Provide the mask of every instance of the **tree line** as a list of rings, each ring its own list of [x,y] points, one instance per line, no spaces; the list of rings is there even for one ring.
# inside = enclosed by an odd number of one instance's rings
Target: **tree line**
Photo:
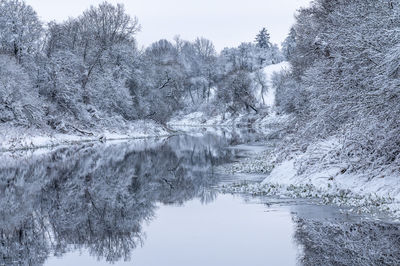
[[[41,22],[33,8],[21,0],[0,0],[0,84],[0,123],[28,127],[48,127],[61,132],[74,131],[77,126],[89,128],[116,127],[121,124],[138,119],[152,119],[164,124],[177,110],[190,110],[217,108],[222,111],[239,111],[243,109],[258,111],[257,102],[252,92],[258,85],[252,74],[266,65],[281,61],[282,57],[277,46],[270,43],[268,32],[264,28],[258,36],[256,43],[244,43],[238,47],[224,49],[221,53],[217,53],[211,41],[204,38],[198,38],[194,41],[186,41],[176,36],[175,41],[160,40],[143,49],[139,49],[135,36],[141,29],[138,19],[128,15],[121,4],[115,5],[105,2],[95,7],[90,7],[79,16],[60,23],[54,21],[47,24]]]

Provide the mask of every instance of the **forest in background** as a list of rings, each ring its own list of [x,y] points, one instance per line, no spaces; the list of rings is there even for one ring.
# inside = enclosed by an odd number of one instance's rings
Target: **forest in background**
[[[0,122],[15,126],[48,128],[62,133],[71,132],[78,133],[88,129],[116,128],[132,120],[151,119],[162,124],[168,121],[176,111],[181,110],[188,112],[195,110],[224,111],[229,110],[239,112],[243,109],[259,110],[252,92],[256,82],[262,82],[261,74],[257,80],[251,75],[266,65],[282,61],[283,59],[278,47],[270,43],[268,33],[265,28],[259,34],[255,43],[244,43],[236,48],[227,48],[218,54],[210,40],[199,38],[191,42],[176,37],[174,41],[160,40],[143,49],[139,49],[135,36],[141,29],[137,19],[127,15],[122,4],[114,5],[105,2],[96,7],[92,6],[78,17],[69,19],[61,23],[51,22],[45,25],[39,20],[35,11],[22,0],[0,0],[0,109]]]

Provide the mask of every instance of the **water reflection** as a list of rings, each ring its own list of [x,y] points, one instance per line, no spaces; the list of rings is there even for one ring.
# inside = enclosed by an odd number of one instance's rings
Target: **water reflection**
[[[364,221],[355,222],[319,220],[299,218],[297,217],[293,220],[296,224],[295,240],[302,247],[303,251],[300,261],[302,265],[400,265],[400,232],[398,224],[394,224],[382,222]]]
[[[220,182],[220,176],[214,173],[214,167],[235,159],[241,153],[233,149],[225,149],[230,145],[254,141],[261,136],[238,132],[218,132],[211,134],[204,132],[199,136],[181,136],[163,140],[154,140],[117,143],[79,145],[24,157],[7,154],[0,155],[0,265],[43,265],[49,256],[59,256],[78,250],[88,251],[92,257],[110,262],[129,260],[133,250],[142,245],[144,241],[147,222],[153,221],[159,206],[180,206],[195,199],[208,204],[216,199],[216,191],[211,188]],[[295,253],[287,242],[292,239],[302,251],[297,260],[301,265],[400,265],[400,230],[397,224],[370,221],[341,214],[337,209],[307,204],[300,204],[296,201],[283,202],[279,199],[256,199],[259,207],[254,208],[254,197],[247,198],[245,207],[226,198],[221,198],[206,208],[189,209],[189,213],[204,211],[205,217],[199,215],[198,224],[193,223],[194,230],[213,233],[206,239],[198,239],[204,246],[224,256],[217,266],[228,258],[239,265],[276,265],[280,259],[292,262],[291,257]],[[236,251],[235,256],[229,256],[227,245],[236,243],[234,238],[241,234],[242,241],[247,235],[249,243],[254,240],[253,252],[258,246],[258,254],[274,254],[255,263],[253,255],[242,259],[242,264],[236,258],[250,253]],[[201,219],[208,219],[213,217],[225,217],[225,225],[212,232],[209,225],[202,224]],[[217,247],[213,246],[213,237],[227,239],[226,243]],[[182,225],[176,222],[169,229],[182,232]],[[273,249],[279,242],[284,248],[278,252]],[[183,235],[182,246],[186,243]],[[188,205],[181,208],[193,208]],[[249,225],[246,231],[243,225]]]
[[[206,135],[200,138],[185,136],[173,138],[167,141],[134,143],[126,143],[111,145],[92,144],[58,149],[48,154],[32,157],[25,161],[17,160],[8,160],[0,169],[0,265],[21,264],[39,265],[44,263],[49,254],[54,253],[60,255],[71,249],[81,248],[88,249],[93,256],[112,262],[128,258],[132,250],[142,243],[143,239],[142,225],[153,218],[157,202],[168,204],[180,204],[197,196],[203,203],[214,200],[215,191],[208,189],[218,181],[212,169],[219,164],[229,161],[234,157],[234,151],[223,148],[227,143],[216,136]]]

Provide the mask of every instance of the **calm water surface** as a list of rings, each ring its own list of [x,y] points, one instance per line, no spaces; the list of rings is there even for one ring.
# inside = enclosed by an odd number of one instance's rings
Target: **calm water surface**
[[[321,206],[309,201],[226,195],[218,194],[216,188],[219,184],[234,181],[239,177],[217,175],[216,167],[236,160],[244,155],[242,150],[229,148],[234,145],[251,143],[262,137],[250,132],[227,132],[214,135],[206,132],[195,136],[176,136],[168,139],[86,144],[59,148],[50,152],[39,151],[17,154],[0,154],[0,265],[272,265],[397,265],[400,261],[400,230],[397,224],[374,220],[367,216],[356,216],[332,206]]]

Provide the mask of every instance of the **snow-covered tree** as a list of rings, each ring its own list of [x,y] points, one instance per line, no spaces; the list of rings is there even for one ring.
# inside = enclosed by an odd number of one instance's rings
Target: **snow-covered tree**
[[[111,51],[117,47],[128,46],[135,50],[135,41],[134,36],[140,28],[136,18],[132,18],[126,14],[123,5],[119,4],[115,6],[105,2],[96,7],[93,6],[76,19],[71,19],[62,24],[50,23],[46,49],[47,56],[51,56],[54,51],[61,50],[67,50],[80,57],[83,62],[81,72],[81,87],[83,91],[83,100],[86,104],[90,102],[90,83],[98,71],[101,71],[102,65],[108,62]]]
[[[289,60],[294,52],[296,47],[296,35],[295,30],[292,26],[288,35],[282,44],[282,50],[283,56],[287,59],[285,60]]]
[[[11,55],[15,57],[19,63],[22,61],[24,56],[30,56],[37,51],[39,47],[39,43],[42,33],[42,27],[36,13],[31,6],[25,4],[25,2],[21,0],[0,0],[0,53]]]
[[[38,125],[41,123],[40,118],[42,105],[38,97],[38,91],[33,87],[29,76],[21,66],[16,62],[16,58],[6,55],[0,55],[0,123],[9,122],[13,122],[22,125],[29,126]]]
[[[85,125],[90,125],[94,122],[105,121],[110,121],[110,119],[100,119],[104,117],[110,117],[117,115],[125,119],[137,118],[137,113],[133,106],[133,98],[127,85],[132,76],[133,71],[137,66],[138,53],[135,39],[135,35],[140,28],[136,18],[132,18],[125,13],[123,5],[113,5],[105,2],[96,7],[90,8],[77,18],[71,18],[62,23],[50,22],[46,36],[44,52],[47,58],[42,71],[45,77],[40,90],[52,103],[57,105],[52,113],[57,113],[57,109],[70,116],[74,119],[85,121]]]
[[[257,35],[255,40],[256,42],[256,46],[259,48],[266,49],[271,47],[270,36],[267,29],[263,27]]]

